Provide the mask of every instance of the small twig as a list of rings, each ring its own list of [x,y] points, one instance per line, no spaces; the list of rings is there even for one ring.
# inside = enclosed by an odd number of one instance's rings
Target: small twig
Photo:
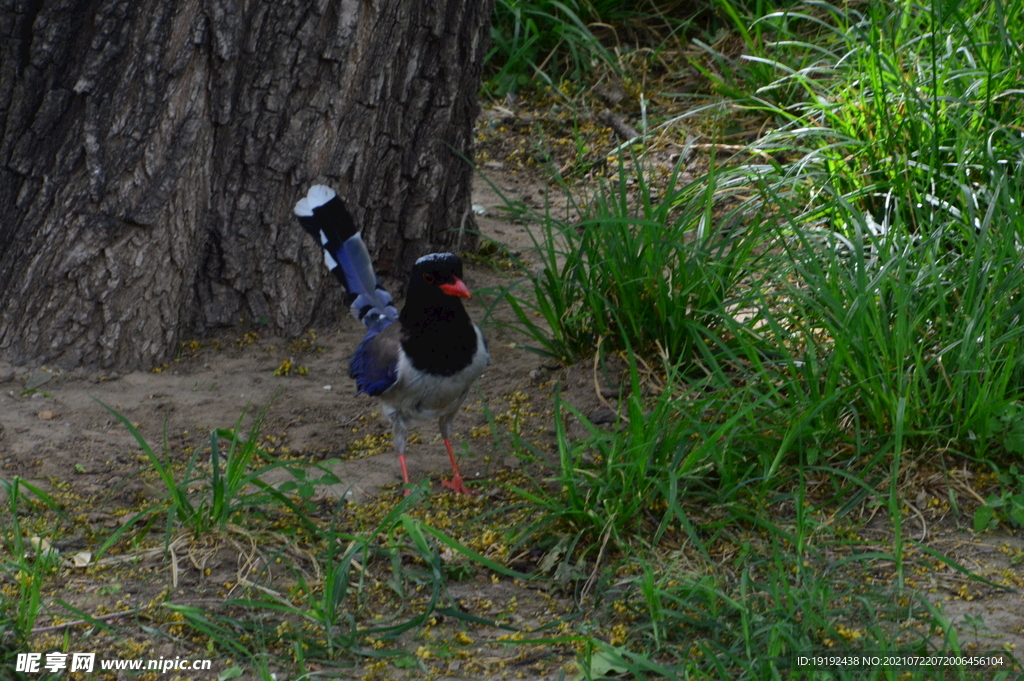
[[[137,563],[143,560],[157,556],[165,552],[165,547],[159,547],[151,549],[145,550],[126,556],[110,556],[98,560],[90,564],[88,567],[99,567],[114,564]],[[178,547],[179,543],[184,540],[180,537],[172,542],[168,548],[174,549]]]
[[[171,564],[172,588],[177,588],[179,580],[179,566],[174,544],[171,544],[168,548]]]
[[[466,229],[465,229],[467,220],[473,209],[471,204],[464,213],[461,220],[455,252],[460,254],[462,249],[462,244]]]
[[[555,654],[554,652],[543,652],[541,653],[537,653],[528,656],[520,660],[516,660],[509,663],[512,667],[523,666],[545,659],[549,658]]]
[[[983,505],[988,505],[988,502],[976,491],[968,484],[966,480],[961,480],[961,488],[976,499],[980,503]]]
[[[920,510],[913,505],[907,504],[916,514],[919,518],[921,522],[922,526],[922,533],[919,541],[924,542],[926,539],[928,534],[928,530],[925,518]]]
[[[771,158],[771,154],[763,150],[750,148],[749,146],[743,145],[704,143],[696,143],[691,146],[691,149],[717,151],[742,152],[759,155],[766,158]]]
[[[640,366],[645,374],[644,378],[653,388],[655,392],[661,392],[667,387],[657,379],[656,374],[652,367],[641,357],[635,356],[634,358]],[[661,348],[660,342],[656,342],[662,357],[667,357],[667,353]],[[708,376],[712,375],[708,371]]]
[[[601,345],[603,341],[603,336],[598,341],[594,357],[593,375],[595,392],[598,399],[605,407],[614,413],[624,422],[628,424],[629,420],[625,415],[620,413],[621,410],[614,408],[601,393],[599,377],[599,362]]]
[[[605,109],[597,115],[598,119],[608,125],[619,136],[627,140],[639,138],[641,134],[608,109]]]
[[[89,620],[82,619],[80,620],[75,620],[60,624],[34,628],[30,631],[35,634],[62,630],[68,628],[87,624],[91,624],[95,621],[106,621],[137,613],[138,609],[134,609],[96,616]]]
[[[616,512],[609,519],[607,527],[595,564],[594,569],[581,591],[580,598],[580,603],[585,600],[590,590],[596,582],[597,577],[602,559],[610,537]]]
[[[239,585],[255,589],[264,593],[284,605],[290,607],[294,607],[293,603],[287,599],[279,592],[263,586],[245,578],[241,578],[239,581]]]

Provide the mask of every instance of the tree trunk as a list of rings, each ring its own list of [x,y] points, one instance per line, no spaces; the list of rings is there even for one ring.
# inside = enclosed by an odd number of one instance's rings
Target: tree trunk
[[[61,366],[153,367],[175,351],[179,342],[245,318],[296,335],[324,310],[345,312],[341,294],[326,278],[319,249],[296,224],[291,208],[313,182],[331,183],[350,207],[383,274],[400,276],[416,257],[436,247],[451,247],[469,210],[471,169],[459,154],[469,154],[491,3],[465,0],[0,0],[0,356],[17,363],[40,362]]]

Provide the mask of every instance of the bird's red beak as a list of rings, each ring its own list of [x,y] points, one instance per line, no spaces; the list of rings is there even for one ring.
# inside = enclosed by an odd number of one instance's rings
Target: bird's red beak
[[[471,296],[470,292],[462,280],[453,276],[451,283],[440,284],[439,288],[445,293],[452,296],[469,299]]]

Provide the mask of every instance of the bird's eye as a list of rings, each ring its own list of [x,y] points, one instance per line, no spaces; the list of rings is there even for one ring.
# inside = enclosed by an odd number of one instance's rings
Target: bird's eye
[[[422,275],[423,279],[426,283],[431,285],[435,283],[435,274],[428,272],[424,272]]]

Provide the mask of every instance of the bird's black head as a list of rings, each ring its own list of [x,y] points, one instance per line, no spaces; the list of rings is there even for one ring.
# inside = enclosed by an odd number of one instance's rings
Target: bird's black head
[[[406,329],[419,329],[418,333],[431,333],[446,334],[458,327],[471,328],[471,322],[462,303],[462,298],[470,298],[470,292],[462,280],[462,263],[459,257],[450,253],[437,253],[424,256],[416,261],[412,271],[405,304],[400,315],[400,320]]]
[[[462,280],[463,269],[461,260],[457,255],[450,253],[434,253],[422,257],[416,261],[412,271],[408,294],[410,299],[422,296],[429,299],[437,299],[438,292],[444,296],[452,296],[456,298],[470,298],[470,292]]]
[[[399,317],[401,328],[400,343],[403,351],[416,370],[435,376],[450,376],[470,365],[479,349],[478,334],[461,300],[470,297],[470,292],[462,280],[462,261],[451,252],[426,255],[415,262],[412,272],[405,303]]]

